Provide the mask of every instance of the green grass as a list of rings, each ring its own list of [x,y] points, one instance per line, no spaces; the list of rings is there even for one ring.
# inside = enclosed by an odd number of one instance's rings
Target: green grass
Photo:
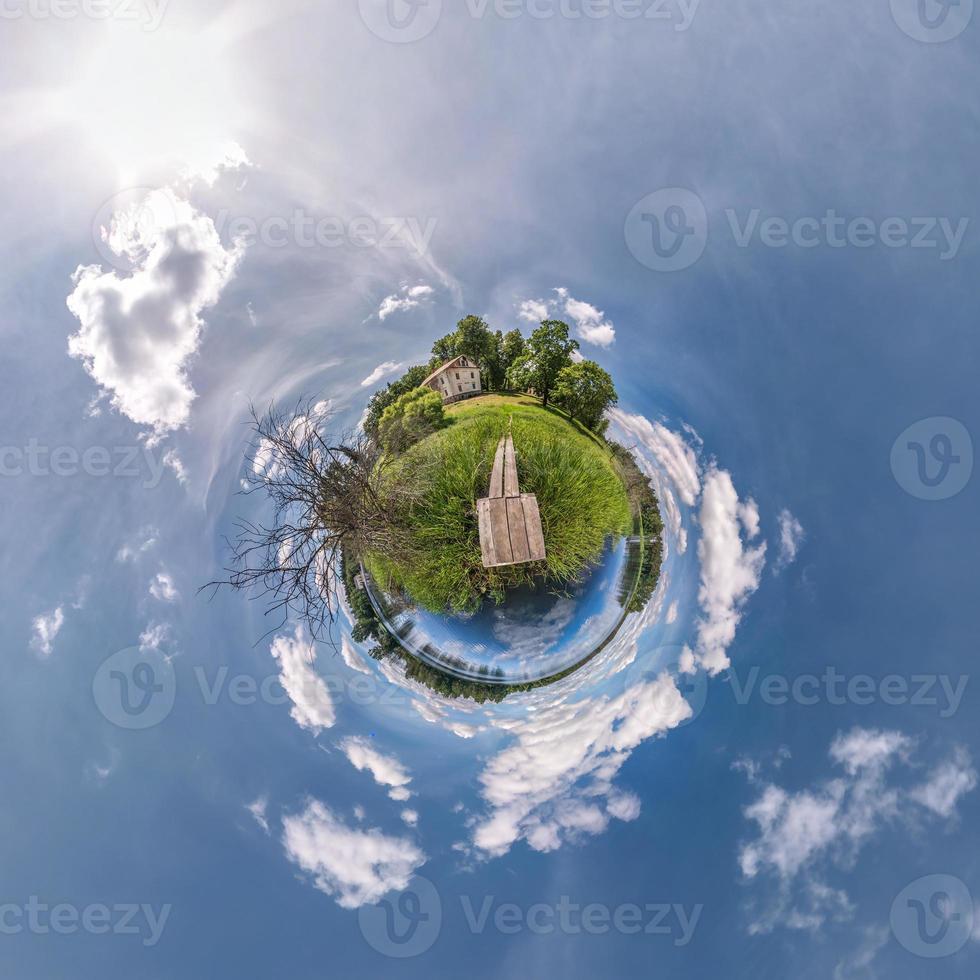
[[[542,579],[557,587],[576,581],[601,555],[606,536],[627,533],[632,520],[629,501],[615,463],[604,442],[556,410],[544,409],[530,397],[493,395],[458,403],[448,410],[450,425],[410,448],[393,469],[393,479],[409,479],[421,492],[407,515],[412,531],[412,559],[399,562],[379,553],[364,555],[365,565],[382,587],[405,589],[415,601],[432,610],[475,610],[487,595],[500,602],[508,588]],[[547,554],[546,562],[487,570],[482,566],[475,502],[487,493],[494,450],[512,420],[521,491],[537,494]]]

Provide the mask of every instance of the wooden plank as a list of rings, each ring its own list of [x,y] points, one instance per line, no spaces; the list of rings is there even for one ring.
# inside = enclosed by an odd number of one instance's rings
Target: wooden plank
[[[522,502],[519,496],[508,496],[506,500],[508,523],[514,564],[528,562],[530,553],[529,553],[527,533],[525,527],[525,517]]]
[[[525,520],[525,527],[528,541],[529,553],[529,560],[533,561],[544,560],[546,556],[546,552],[538,504],[534,494],[522,494],[521,499]]]
[[[494,550],[497,564],[513,564],[513,555],[510,542],[506,498],[498,497],[489,499],[489,506],[491,530],[493,538]]]
[[[507,435],[504,457],[504,471],[503,492],[505,497],[519,497],[520,493],[519,487],[515,452],[512,437]]]
[[[504,468],[505,439],[501,438],[497,448],[491,474],[489,491],[488,496],[491,498],[498,498],[503,496]]]
[[[477,510],[482,559],[483,566],[489,568],[498,564],[494,545],[491,522],[489,502],[488,498],[482,498],[477,501]]]

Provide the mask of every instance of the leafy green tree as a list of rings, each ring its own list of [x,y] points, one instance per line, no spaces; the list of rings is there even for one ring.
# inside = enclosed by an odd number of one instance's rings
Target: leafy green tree
[[[500,345],[500,354],[501,370],[505,377],[510,368],[524,352],[525,346],[525,341],[519,330],[515,329],[510,331],[502,337]]]
[[[364,423],[364,429],[366,433],[373,437],[377,435],[378,424],[385,409],[392,404],[402,395],[418,387],[430,373],[430,369],[424,365],[417,365],[411,367],[403,376],[375,393],[369,401]]]
[[[601,434],[607,425],[604,414],[607,409],[619,401],[611,375],[593,361],[586,360],[571,364],[562,369],[556,379],[552,397],[554,402],[587,427]]]
[[[532,390],[541,398],[544,405],[548,405],[555,383],[561,371],[572,363],[571,354],[579,348],[578,342],[570,338],[568,325],[561,321],[545,320],[535,329],[527,341],[523,352],[511,366],[508,376],[509,387],[525,390]]]
[[[390,452],[399,452],[443,426],[445,422],[442,395],[427,387],[417,387],[399,397],[383,411],[378,427],[378,438],[383,447]]]
[[[503,385],[504,373],[501,363],[500,345],[502,338],[499,331],[494,334],[482,318],[471,315],[460,320],[455,331],[439,339],[433,344],[432,351],[433,356],[430,366],[431,370],[456,356],[465,355],[480,365],[483,374],[484,387],[488,390],[497,390]]]

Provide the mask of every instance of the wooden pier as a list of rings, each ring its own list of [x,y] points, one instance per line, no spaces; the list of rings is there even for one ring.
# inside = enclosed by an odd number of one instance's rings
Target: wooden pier
[[[490,479],[489,496],[476,501],[483,566],[490,568],[543,560],[546,554],[538,504],[534,494],[520,493],[513,437],[509,434],[501,438],[496,451]]]

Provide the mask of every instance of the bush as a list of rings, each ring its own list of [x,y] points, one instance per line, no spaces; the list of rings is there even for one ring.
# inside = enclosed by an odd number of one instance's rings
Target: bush
[[[378,438],[387,452],[401,452],[445,425],[445,416],[441,394],[427,387],[418,387],[400,396],[382,412],[378,428]]]

